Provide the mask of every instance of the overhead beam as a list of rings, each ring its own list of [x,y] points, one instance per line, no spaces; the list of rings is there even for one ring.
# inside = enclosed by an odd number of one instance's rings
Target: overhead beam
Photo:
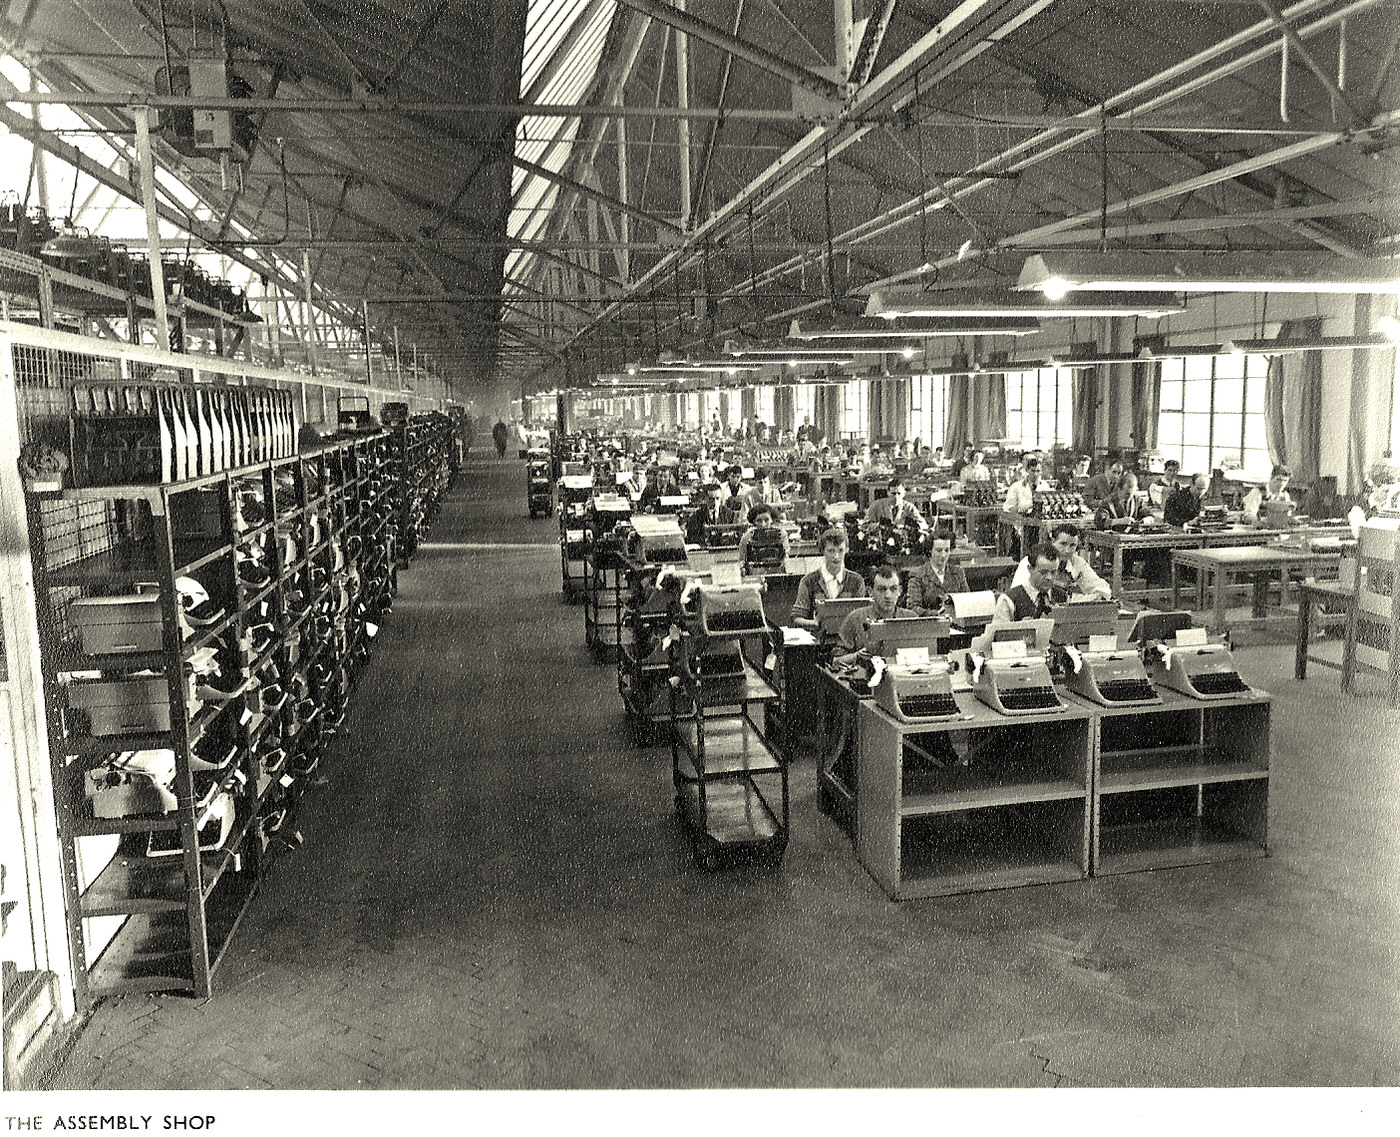
[[[1331,76],[1317,64],[1294,28],[1270,0],[1257,0],[1260,6],[1284,35],[1289,45],[1311,72],[1319,79],[1331,96],[1347,110],[1353,125],[1363,122],[1366,118],[1341,90]]]
[[[840,86],[831,80],[808,69],[784,59],[770,51],[738,37],[663,0],[619,0],[625,4],[679,31],[725,51],[830,101],[840,103],[846,95]]]

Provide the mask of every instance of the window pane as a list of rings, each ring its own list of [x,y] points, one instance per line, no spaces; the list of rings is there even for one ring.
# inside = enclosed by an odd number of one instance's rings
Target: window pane
[[[1186,381],[1207,381],[1211,379],[1214,373],[1212,357],[1204,356],[1193,356],[1182,360]]]
[[[1263,415],[1265,404],[1265,396],[1267,380],[1265,374],[1261,373],[1256,375],[1252,373],[1248,378],[1246,390],[1246,413]]]
[[[1228,353],[1214,357],[1215,365],[1215,374],[1217,378],[1238,378],[1243,376],[1247,358],[1241,354]]]
[[[1211,384],[1207,382],[1195,382],[1189,381],[1184,384],[1183,391],[1183,409],[1188,412],[1203,413],[1208,413],[1211,405]]]
[[[1225,378],[1216,380],[1215,393],[1215,408],[1217,412],[1229,412],[1238,413],[1243,409],[1244,393],[1244,380],[1240,378]]]
[[[1268,479],[1272,466],[1266,449],[1246,449],[1244,456],[1244,470],[1251,477],[1262,481]]]
[[[1208,414],[1188,413],[1183,415],[1183,442],[1188,445],[1208,447],[1210,442],[1210,420]]]
[[[1169,380],[1164,379],[1161,387],[1160,404],[1160,411],[1180,411],[1182,407],[1182,382],[1178,379]]]
[[[1245,445],[1247,449],[1263,451],[1267,450],[1264,416],[1260,413],[1247,415],[1245,422]]]
[[[1182,472],[1192,474],[1210,472],[1209,452],[1205,447],[1191,446],[1185,446],[1182,452]]]
[[[1179,412],[1164,413],[1159,417],[1158,428],[1158,448],[1165,452],[1179,449],[1182,441],[1182,417]]]

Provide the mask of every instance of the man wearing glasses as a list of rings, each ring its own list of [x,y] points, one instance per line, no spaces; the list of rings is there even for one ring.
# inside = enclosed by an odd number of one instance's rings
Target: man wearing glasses
[[[1060,578],[1068,582],[1068,591],[1071,598],[1104,600],[1112,598],[1109,584],[1101,578],[1078,551],[1081,537],[1080,530],[1075,524],[1061,522],[1051,529],[1051,543],[1057,552]],[[1025,584],[1030,574],[1029,560],[1023,556],[1010,583],[1012,588]]]

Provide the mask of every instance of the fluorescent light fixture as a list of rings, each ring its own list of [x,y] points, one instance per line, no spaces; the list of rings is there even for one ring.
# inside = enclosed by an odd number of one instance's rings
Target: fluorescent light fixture
[[[1213,292],[1400,293],[1400,260],[1350,258],[1332,254],[1239,252],[1168,253],[1127,250],[1104,253],[1067,250],[1033,255],[1025,261],[1016,286],[1019,291],[1036,291],[1050,298],[1081,292]]]
[[[724,352],[734,358],[765,359],[793,359],[806,360],[837,355],[882,354],[904,351],[916,352],[922,348],[922,343],[912,341],[907,336],[897,340],[868,337],[863,340],[840,338],[831,343],[786,341],[776,344],[746,344],[739,341],[726,341]]]
[[[1400,343],[1385,335],[1359,336],[1312,337],[1288,340],[1270,339],[1232,340],[1223,345],[1223,351],[1232,354],[1252,354],[1269,355],[1292,354],[1313,350],[1397,349]]]
[[[909,318],[941,318],[950,322],[1012,317],[1027,319],[1133,316],[1154,318],[1185,312],[1187,306],[1176,297],[1158,294],[1098,293],[1074,294],[1057,301],[1037,292],[1013,292],[988,289],[958,289],[932,290],[914,288],[872,291],[867,302],[866,315],[900,323]]]
[[[1042,330],[1033,312],[1025,314],[997,314],[979,313],[952,318],[904,317],[873,312],[870,305],[881,293],[875,293],[868,304],[865,316],[845,317],[823,320],[793,320],[789,329],[789,338],[803,340],[885,337],[912,338],[1035,334]],[[917,290],[920,296],[943,295]],[[1020,305],[1022,311],[1031,306]]]
[[[1394,316],[1387,315],[1380,318],[1375,325],[1375,331],[1393,341],[1400,341],[1400,319]]]

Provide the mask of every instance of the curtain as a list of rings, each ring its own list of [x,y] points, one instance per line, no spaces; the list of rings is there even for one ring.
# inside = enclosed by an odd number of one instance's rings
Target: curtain
[[[817,386],[814,393],[813,412],[814,424],[824,431],[826,443],[834,448],[841,439],[841,423],[843,407],[843,390],[839,385],[829,384],[822,384]]]
[[[1299,482],[1312,485],[1320,474],[1322,399],[1322,361],[1320,352],[1314,350],[1295,354],[1270,356],[1265,383],[1265,432],[1271,463],[1288,465]],[[1276,340],[1281,341],[1320,336],[1323,319],[1314,317],[1283,322]]]
[[[964,448],[973,438],[969,426],[969,394],[970,376],[963,374],[948,376],[948,407],[944,443],[946,457],[955,459],[960,457]]]
[[[902,378],[871,380],[869,408],[871,440],[889,440],[902,441],[908,438],[910,398],[909,380]]]
[[[971,376],[969,385],[970,401],[970,430],[972,441],[1004,439],[1007,429],[1006,396],[1006,378],[1004,373],[988,373]]]
[[[1348,421],[1347,460],[1345,493],[1348,497],[1363,493],[1366,479],[1374,463],[1389,454],[1393,414],[1400,413],[1400,407],[1391,407],[1395,363],[1389,352],[1378,352],[1367,349],[1354,349],[1351,353],[1351,397]],[[1380,297],[1360,295],[1355,298],[1353,327],[1360,329],[1372,327],[1373,317],[1396,311],[1393,300],[1382,307]]]
[[[1072,383],[1072,448],[1076,453],[1091,455],[1095,453],[1098,394],[1098,367],[1092,366],[1074,369]]]
[[[1140,451],[1156,449],[1158,440],[1158,423],[1160,411],[1161,383],[1162,368],[1159,362],[1144,361],[1131,364],[1130,391],[1130,410],[1131,440],[1133,447]],[[1092,446],[1087,452],[1092,453]]]
[[[790,386],[779,386],[775,391],[774,406],[775,428],[787,431],[792,431],[796,429],[795,398],[794,388]]]

